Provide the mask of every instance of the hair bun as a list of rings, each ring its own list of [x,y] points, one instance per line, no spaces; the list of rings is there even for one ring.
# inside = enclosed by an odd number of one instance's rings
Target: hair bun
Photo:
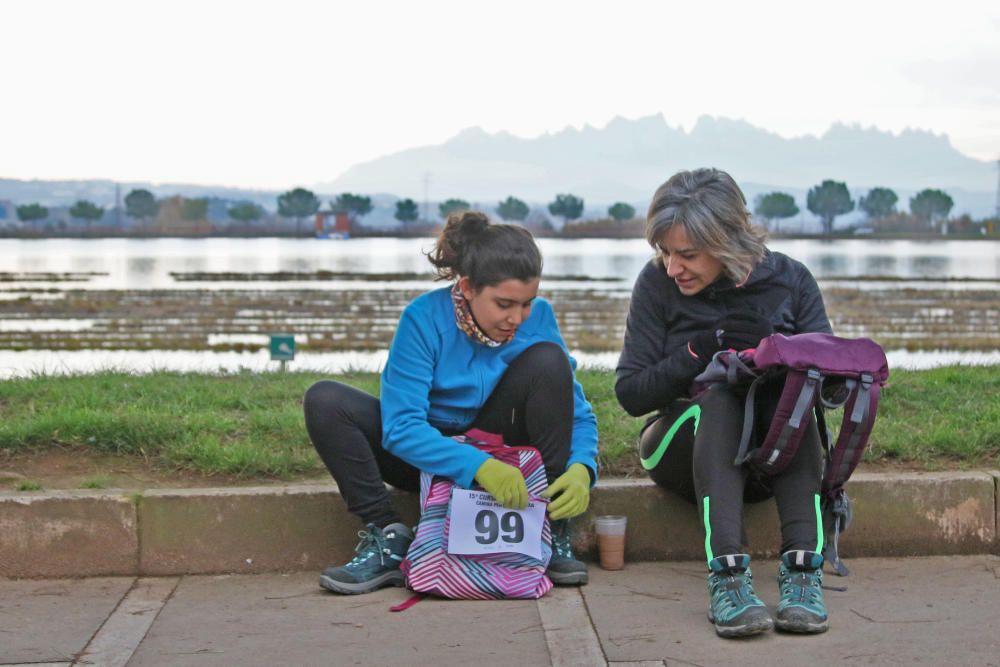
[[[476,237],[483,233],[490,225],[489,218],[484,214],[477,211],[466,211],[459,214],[452,214],[449,218],[450,223],[453,215],[456,219],[456,224],[462,235],[471,238]]]
[[[454,280],[460,278],[468,278],[475,289],[496,284],[510,278],[526,281],[540,276],[542,262],[540,253],[530,233],[522,227],[508,224],[492,224],[486,215],[477,211],[464,211],[450,214],[433,250],[426,254],[430,263],[434,266],[439,279]]]

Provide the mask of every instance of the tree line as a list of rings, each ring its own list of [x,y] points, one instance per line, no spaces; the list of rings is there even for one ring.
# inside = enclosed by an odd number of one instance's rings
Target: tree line
[[[277,213],[282,217],[295,220],[299,231],[303,220],[316,214],[322,206],[320,198],[310,190],[298,187],[277,196]],[[159,212],[161,204],[149,190],[133,189],[124,197],[125,211],[130,218],[144,222],[154,219]],[[343,193],[330,202],[330,213],[346,214],[352,222],[357,222],[374,209],[370,197],[351,193]],[[570,222],[581,217],[584,209],[584,199],[571,194],[559,194],[547,207],[549,213]],[[506,221],[524,221],[530,213],[530,207],[523,200],[510,196],[496,206],[498,215]],[[227,209],[229,217],[239,222],[251,223],[264,217],[266,211],[260,206],[250,202],[241,202]],[[102,218],[107,209],[85,200],[79,200],[69,210],[70,216],[89,224]],[[205,219],[208,207],[208,198],[183,199],[181,213],[183,220],[194,221]],[[412,199],[406,198],[396,202],[394,217],[403,225],[419,221],[419,205]],[[49,208],[36,203],[16,207],[18,219],[27,222],[47,219]],[[442,219],[453,213],[471,209],[472,205],[467,200],[450,198],[438,204],[438,212]],[[619,221],[634,219],[635,208],[624,202],[617,202],[608,208],[608,216]]]
[[[844,181],[825,180],[809,190],[806,197],[806,208],[820,219],[823,234],[832,234],[836,217],[858,209],[864,212],[869,222],[898,220],[903,215],[897,210],[898,196],[891,188],[874,187],[854,202]],[[910,215],[931,229],[940,223],[942,231],[955,202],[945,191],[927,188],[909,199]],[[301,233],[302,221],[318,213],[322,205],[320,198],[308,189],[298,187],[278,195],[276,203],[278,216],[295,221],[297,234]],[[775,191],[756,197],[753,212],[766,228],[772,223],[799,215],[800,210],[793,196],[784,192]],[[132,219],[147,223],[157,217],[161,204],[149,190],[133,189],[124,198],[125,213]],[[347,215],[352,226],[373,210],[371,198],[360,194],[344,193],[329,201],[330,213]],[[548,213],[569,224],[581,217],[584,210],[584,198],[563,192],[547,205]],[[497,215],[506,221],[523,222],[530,216],[530,206],[512,195],[496,204]],[[249,225],[263,218],[267,213],[260,205],[250,202],[240,202],[227,207],[226,214],[233,220]],[[106,209],[86,200],[79,200],[68,210],[71,217],[85,222],[87,227],[104,216]],[[210,204],[207,198],[181,199],[179,215],[185,221],[204,221]],[[394,216],[404,227],[421,220],[419,206],[413,199],[405,198],[396,202]],[[34,203],[16,207],[19,219],[28,222],[46,219],[50,212],[45,206]],[[610,221],[623,222],[635,219],[636,209],[628,203],[616,202],[606,209]],[[473,207],[468,201],[458,198],[450,198],[438,203],[437,212],[441,218]]]
[[[870,222],[887,219],[897,215],[898,196],[892,189],[884,187],[874,187],[854,202],[845,183],[832,180],[825,180],[808,191],[806,201],[807,209],[820,218],[823,234],[832,234],[835,217],[854,211],[856,206],[862,211]],[[916,193],[909,201],[910,214],[932,228],[937,224],[944,225],[954,204],[952,198],[942,190],[928,188]],[[782,192],[772,192],[758,197],[755,202],[753,213],[764,221],[764,226],[769,227],[771,222],[792,217],[800,212],[792,195]]]
[[[319,198],[308,190],[298,188],[279,197],[279,214],[289,218],[316,214],[320,205]],[[336,213],[345,213],[355,222],[372,210],[370,197],[345,193],[331,203],[331,210]],[[561,217],[568,222],[580,218],[584,209],[584,199],[571,194],[559,194],[547,207],[550,214]],[[524,221],[530,213],[530,207],[523,200],[510,196],[496,205],[497,214],[506,221]],[[394,217],[404,225],[419,220],[419,207],[413,199],[405,198],[396,202]],[[438,204],[438,212],[441,218],[446,218],[453,213],[469,210],[473,207],[468,201],[457,198],[449,198]],[[608,208],[609,217],[621,221],[635,218],[635,208],[626,203],[619,201]]]

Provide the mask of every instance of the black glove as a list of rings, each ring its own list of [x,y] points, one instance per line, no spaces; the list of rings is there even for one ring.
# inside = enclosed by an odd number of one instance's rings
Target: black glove
[[[773,333],[773,328],[768,318],[754,311],[745,310],[732,313],[720,319],[716,324],[717,330],[721,332],[718,336],[723,349],[734,349],[738,351],[757,347],[763,338]]]
[[[756,347],[761,339],[774,332],[769,319],[753,311],[746,310],[732,313],[717,321],[714,329],[695,333],[689,341],[689,349],[703,361],[709,361],[716,352],[726,349],[734,349],[738,351]]]
[[[714,354],[723,348],[722,342],[720,336],[721,331],[713,329],[699,332],[693,335],[689,340],[689,347],[690,351],[703,361],[707,362],[712,358]]]

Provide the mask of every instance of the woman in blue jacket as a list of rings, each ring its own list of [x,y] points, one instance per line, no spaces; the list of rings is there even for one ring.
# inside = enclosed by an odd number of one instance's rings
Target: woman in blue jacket
[[[450,216],[429,258],[440,278],[453,284],[421,295],[404,308],[381,378],[381,398],[337,382],[323,380],[307,390],[304,403],[306,426],[313,443],[336,482],[348,507],[366,526],[355,557],[346,564],[322,571],[320,585],[337,593],[364,593],[386,586],[404,584],[399,567],[413,536],[393,507],[384,483],[409,491],[418,491],[420,470],[450,478],[460,487],[469,488],[476,482],[507,507],[524,508],[528,502],[527,489],[521,471],[451,437],[473,428],[504,435],[504,442],[534,446],[542,455],[549,482],[549,515],[553,522],[553,554],[547,574],[557,584],[582,584],[587,582],[587,567],[572,555],[567,520],[585,511],[596,475],[597,421],[574,375],[575,362],[569,357],[550,304],[537,295],[542,266],[541,254],[529,231],[515,225],[493,224],[480,212],[467,212]]]

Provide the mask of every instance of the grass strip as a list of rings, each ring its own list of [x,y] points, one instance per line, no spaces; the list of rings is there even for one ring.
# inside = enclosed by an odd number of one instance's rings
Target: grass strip
[[[52,447],[76,447],[142,458],[156,466],[248,478],[293,479],[322,472],[323,468],[306,435],[302,413],[302,395],[316,380],[336,379],[373,394],[378,392],[378,375],[370,373],[347,373],[337,376],[306,372],[234,373],[217,375],[162,372],[146,375],[104,372],[92,375],[32,377],[0,381],[0,453],[12,455],[40,452]],[[895,371],[883,393],[879,416],[866,458],[871,463],[897,463],[930,470],[1000,466],[1000,375],[996,368],[959,366],[922,371]],[[630,417],[616,404],[613,372],[589,370],[577,374],[598,416],[601,442],[600,459],[603,475],[643,475],[634,446],[643,420]],[[839,425],[839,411],[828,421]]]

